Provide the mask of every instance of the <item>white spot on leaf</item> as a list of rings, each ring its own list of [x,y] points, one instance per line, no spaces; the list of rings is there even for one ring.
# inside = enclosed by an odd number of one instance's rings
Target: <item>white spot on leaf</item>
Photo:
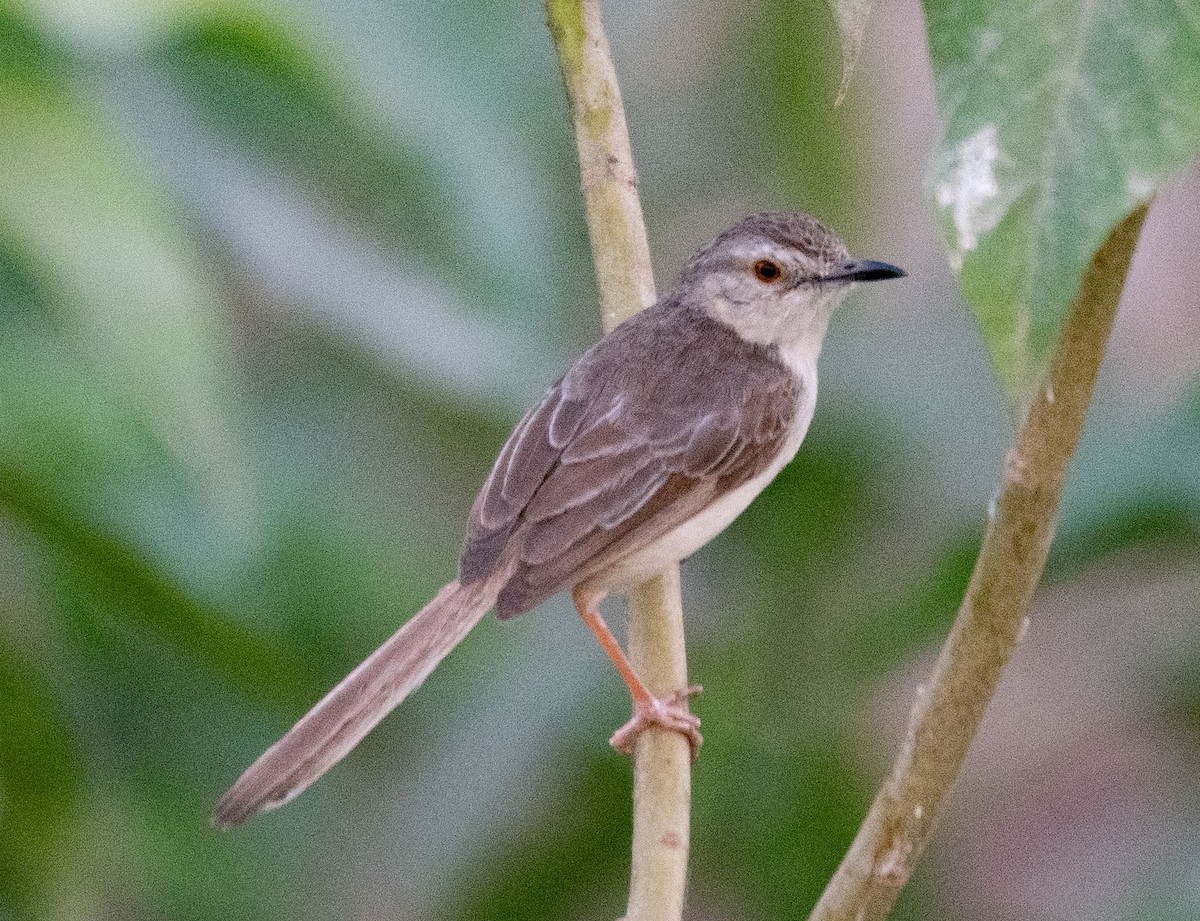
[[[995,30],[989,29],[980,33],[978,44],[978,58],[981,60],[989,55],[999,47],[1001,40],[1001,34]]]
[[[1130,175],[1126,181],[1126,188],[1129,195],[1137,201],[1143,201],[1148,199],[1155,193],[1156,185],[1154,181],[1144,176],[1136,175]]]
[[[950,211],[957,238],[951,257],[956,269],[961,267],[962,255],[977,247],[980,236],[994,228],[1003,214],[995,172],[1000,155],[997,126],[989,123],[959,144],[949,155],[949,161],[937,173],[943,177],[936,185],[935,196],[938,206]]]

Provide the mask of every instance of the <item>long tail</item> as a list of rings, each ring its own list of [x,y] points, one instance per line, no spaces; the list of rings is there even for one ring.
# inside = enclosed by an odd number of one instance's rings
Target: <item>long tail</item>
[[[242,774],[216,805],[212,821],[218,828],[234,825],[259,812],[271,810],[291,801],[347,754],[382,719],[416,689],[448,653],[464,638],[494,604],[497,592],[491,579],[463,586],[456,580],[448,584],[419,612],[345,678]]]

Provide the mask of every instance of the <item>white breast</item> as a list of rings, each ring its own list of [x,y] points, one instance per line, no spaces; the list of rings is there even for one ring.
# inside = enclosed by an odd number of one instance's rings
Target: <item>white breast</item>
[[[620,562],[609,572],[596,579],[607,587],[620,590],[658,573],[690,556],[728,526],[795,456],[805,436],[815,410],[817,380],[815,356],[789,356],[790,363],[802,382],[796,415],[783,448],[769,467],[749,481],[723,496],[696,516]]]

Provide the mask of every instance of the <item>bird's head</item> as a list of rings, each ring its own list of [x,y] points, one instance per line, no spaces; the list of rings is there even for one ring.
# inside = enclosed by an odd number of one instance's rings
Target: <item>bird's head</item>
[[[701,307],[714,318],[727,324],[749,341],[788,348],[813,346],[819,351],[830,316],[855,283],[902,277],[906,272],[888,263],[852,259],[844,243],[834,232],[813,217],[796,211],[749,215],[697,252],[689,261],[681,277],[679,293],[682,301]]]

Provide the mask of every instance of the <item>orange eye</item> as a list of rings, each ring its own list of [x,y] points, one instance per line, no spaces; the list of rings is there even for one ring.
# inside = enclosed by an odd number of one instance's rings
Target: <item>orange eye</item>
[[[768,284],[772,284],[782,279],[784,273],[779,264],[771,260],[763,259],[756,262],[753,267],[753,271],[757,279],[762,282]]]

